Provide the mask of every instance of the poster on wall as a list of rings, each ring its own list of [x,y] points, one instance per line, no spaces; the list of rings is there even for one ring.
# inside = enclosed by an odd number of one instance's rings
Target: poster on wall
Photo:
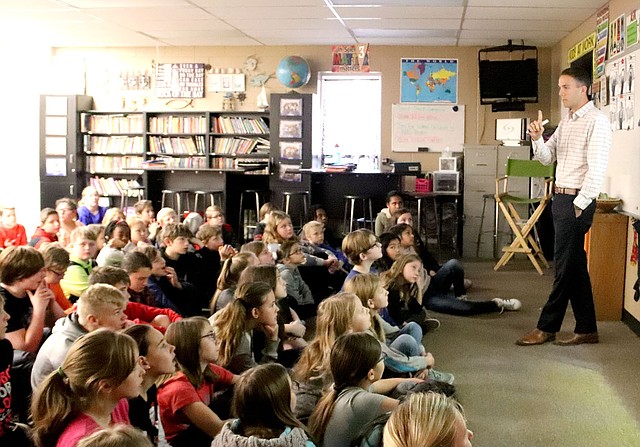
[[[427,59],[401,58],[401,103],[410,103],[453,104],[457,103],[458,59]]]
[[[634,9],[626,18],[626,44],[627,48],[634,46],[638,43],[638,11]]]
[[[158,98],[204,98],[205,63],[165,63],[167,64],[157,64],[156,73],[155,91]]]
[[[610,26],[609,51],[609,58],[610,58],[624,51],[625,47],[625,35],[626,31],[625,22],[625,16],[626,15],[622,14],[615,20],[611,22]]]
[[[332,72],[370,72],[369,55],[369,44],[359,44],[357,45],[337,45],[332,47]]]
[[[605,74],[605,63],[607,54],[609,23],[609,10],[607,6],[597,13],[596,24],[596,31],[597,35],[596,40],[596,47],[594,55],[594,65],[595,79],[599,78]]]

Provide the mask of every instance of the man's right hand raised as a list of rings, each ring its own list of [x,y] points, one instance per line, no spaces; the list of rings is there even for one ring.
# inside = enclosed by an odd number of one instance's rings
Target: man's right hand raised
[[[544,131],[543,116],[541,110],[538,110],[538,116],[537,120],[532,121],[528,126],[528,132],[530,136],[532,141],[538,140],[542,135]]]

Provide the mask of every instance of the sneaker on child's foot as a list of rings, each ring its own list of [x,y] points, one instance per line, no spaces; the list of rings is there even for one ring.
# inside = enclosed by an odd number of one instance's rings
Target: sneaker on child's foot
[[[434,318],[432,318],[426,317],[423,322],[419,323],[422,329],[424,335],[428,332],[438,329],[440,326],[440,321]]]
[[[508,299],[494,298],[493,300],[500,308],[502,313],[503,310],[510,311],[515,311],[519,310],[522,306],[522,304],[519,300],[515,299]]]
[[[429,379],[438,381],[446,383],[450,385],[454,383],[455,378],[453,374],[445,372],[441,372],[433,369],[429,369],[428,375]]]

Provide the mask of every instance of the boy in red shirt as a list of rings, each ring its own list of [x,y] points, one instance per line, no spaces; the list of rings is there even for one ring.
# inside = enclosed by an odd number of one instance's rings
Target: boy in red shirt
[[[2,217],[0,221],[0,250],[12,246],[27,245],[27,240],[25,227],[16,222],[16,217],[15,208],[11,207],[4,207],[0,212]]]
[[[57,234],[60,228],[59,216],[56,210],[52,208],[43,208],[40,213],[40,218],[41,224],[36,230],[28,244],[38,250],[42,244],[57,241]]]

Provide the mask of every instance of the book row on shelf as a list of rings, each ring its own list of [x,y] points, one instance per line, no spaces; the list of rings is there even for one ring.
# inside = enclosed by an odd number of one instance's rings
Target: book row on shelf
[[[193,136],[191,137],[149,137],[149,152],[156,154],[168,154],[187,155],[206,154],[205,136]]]
[[[81,126],[81,132],[88,133],[122,134],[129,133],[143,133],[145,128],[145,117],[144,113],[102,114],[97,114],[86,112],[80,114]],[[168,116],[150,116],[148,122],[148,132],[163,134],[197,133],[204,134],[208,131],[207,115],[185,116],[166,115]],[[269,134],[269,127],[262,117],[252,118],[240,116],[212,116],[211,133],[254,134]]]
[[[143,114],[115,114],[101,115],[89,113],[81,113],[80,117],[81,123],[81,132],[110,133],[142,133],[144,128],[144,118]]]
[[[94,187],[100,196],[118,196],[127,195],[131,197],[139,196],[136,190],[141,188],[141,186],[137,180],[117,179],[110,177],[106,178],[102,177],[94,177],[90,179],[90,186]]]
[[[269,152],[270,145],[268,140],[261,138],[246,138],[238,137],[236,138],[212,138],[213,149],[215,154],[247,154],[252,153],[256,148],[258,152]]]
[[[83,140],[83,144],[84,152],[96,154],[144,154],[144,142],[143,137],[139,136],[134,137],[130,136],[106,136],[84,135]]]
[[[158,156],[160,157],[150,160],[143,161],[143,167],[148,169],[161,168],[199,169],[208,169],[208,157],[193,157],[175,158]]]
[[[123,170],[129,169],[136,170],[142,169],[143,161],[143,156],[130,156],[128,155],[120,157],[100,156],[95,156],[87,157],[87,170],[92,173],[98,172],[103,173],[119,173]]]
[[[234,169],[248,171],[261,171],[256,173],[269,174],[269,162],[268,158],[263,159],[259,158],[239,158],[235,159],[229,158],[213,158],[210,168],[207,157],[191,157],[175,158],[159,156],[158,158],[144,161],[142,166],[146,169],[163,169],[167,168],[190,169]]]
[[[203,134],[207,132],[207,121],[206,116],[176,116],[170,115],[168,116],[152,116],[149,120],[149,132],[154,133],[174,134],[177,133],[201,133]]]
[[[214,117],[213,122],[212,131],[215,133],[225,133],[248,134],[269,134],[269,127],[262,118],[230,117],[225,117],[221,116],[219,117]]]

